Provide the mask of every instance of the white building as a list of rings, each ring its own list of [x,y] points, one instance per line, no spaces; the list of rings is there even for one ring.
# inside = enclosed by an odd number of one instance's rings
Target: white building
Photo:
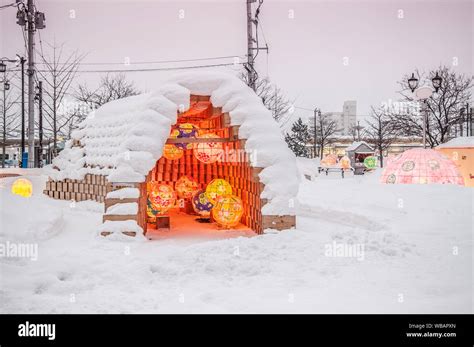
[[[331,119],[337,122],[337,128],[338,130],[336,134],[345,136],[350,135],[350,129],[357,125],[356,117],[357,109],[357,103],[354,99],[349,101],[345,101],[343,105],[343,112],[328,112],[324,115],[330,115]]]

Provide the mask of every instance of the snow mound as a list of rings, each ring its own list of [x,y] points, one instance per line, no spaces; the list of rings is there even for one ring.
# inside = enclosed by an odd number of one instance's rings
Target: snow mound
[[[451,140],[445,143],[439,145],[437,148],[451,148],[470,147],[474,147],[474,136],[469,136],[464,137],[458,137]]]
[[[109,199],[121,199],[134,198],[138,198],[140,193],[138,188],[123,188],[107,193],[106,198]]]
[[[189,109],[190,95],[209,95],[212,103],[215,107],[222,107],[222,111],[229,113],[232,125],[239,125],[239,137],[246,140],[245,150],[250,154],[252,166],[263,168],[260,178],[265,187],[261,197],[270,200],[265,207],[265,214],[294,214],[290,202],[298,192],[299,178],[294,155],[285,143],[279,126],[261,100],[252,90],[236,77],[227,73],[205,72],[195,72],[180,75],[171,80],[156,91],[113,101],[91,112],[72,135],[72,140],[66,143],[66,147],[54,161],[48,173],[53,180],[61,180],[66,178],[81,179],[88,173],[108,176],[108,182],[144,182],[146,176],[161,156],[164,145],[169,135],[170,127],[177,121],[177,111]]]
[[[102,232],[111,232],[112,234],[107,236],[107,240],[128,241],[142,241],[146,239],[143,234],[143,229],[139,226],[135,220],[127,220],[125,221],[106,221],[98,227],[97,231],[99,236],[104,237],[99,234]],[[136,232],[136,237],[131,237],[123,234],[123,232]]]
[[[105,214],[108,215],[134,215],[138,213],[138,204],[135,202],[131,203],[122,203],[116,204],[108,208]]]

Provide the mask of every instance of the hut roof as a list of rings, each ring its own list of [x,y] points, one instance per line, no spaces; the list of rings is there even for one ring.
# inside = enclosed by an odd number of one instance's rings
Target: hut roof
[[[451,140],[436,147],[439,148],[465,148],[474,147],[474,136],[468,136],[470,137],[465,136],[467,137],[458,137]]]

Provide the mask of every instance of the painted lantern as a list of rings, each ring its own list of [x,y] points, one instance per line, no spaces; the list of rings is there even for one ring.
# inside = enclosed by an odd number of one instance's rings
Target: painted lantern
[[[188,199],[192,198],[193,194],[198,190],[199,186],[198,182],[192,178],[187,176],[181,176],[178,180],[175,185],[175,189],[179,198],[182,199]]]
[[[214,179],[208,184],[206,188],[206,192],[205,192],[208,199],[211,203],[215,205],[218,199],[226,195],[231,195],[232,193],[232,188],[231,186],[226,180],[218,178],[219,179]]]
[[[163,157],[170,160],[177,160],[181,158],[184,154],[184,153],[183,149],[179,148],[172,144],[165,144],[164,146],[163,153]]]
[[[174,206],[176,199],[176,193],[170,185],[162,184],[155,181],[147,183],[148,198],[147,207],[147,214],[152,217],[166,213],[170,208]]]
[[[169,137],[176,138],[196,138],[198,134],[199,128],[195,125],[191,123],[184,123],[177,125],[172,131]],[[178,143],[174,146],[183,150],[188,149],[192,149],[193,147],[192,143]]]
[[[204,190],[199,190],[194,193],[194,194],[191,200],[194,211],[198,214],[203,217],[208,217],[210,216],[210,212],[213,207],[213,204],[208,200]]]
[[[223,146],[221,142],[205,142],[201,143],[195,143],[193,149],[194,147],[194,156],[200,161],[204,163],[213,163],[220,159],[223,153]],[[198,138],[204,138],[208,139],[219,138],[219,136],[213,133],[209,133],[198,136]]]
[[[239,223],[243,213],[243,206],[242,202],[240,198],[234,195],[225,195],[218,200],[215,206],[212,210],[212,215],[215,221],[221,226],[225,228],[229,228],[234,227]]]
[[[31,182],[27,179],[21,178],[15,180],[11,188],[11,192],[16,195],[18,195],[24,197],[31,197],[33,191],[33,187]]]

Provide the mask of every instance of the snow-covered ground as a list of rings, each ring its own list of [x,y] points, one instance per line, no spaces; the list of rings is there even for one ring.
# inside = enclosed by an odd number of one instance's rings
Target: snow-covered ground
[[[103,205],[93,202],[72,203],[50,199],[41,194],[46,177],[34,173],[28,177],[34,183],[34,195],[29,199],[10,194],[10,188],[15,178],[0,179],[0,244],[38,244],[37,259],[0,257],[0,313],[136,313],[187,312],[245,313],[249,312],[366,313],[471,313],[473,293],[472,237],[473,213],[473,189],[444,185],[383,185],[378,182],[379,172],[342,179],[336,175],[305,181],[300,185],[297,229],[252,237],[186,239],[170,238],[152,241],[121,242],[96,237],[96,231],[101,222]],[[330,256],[342,248],[359,251],[352,257]]]

